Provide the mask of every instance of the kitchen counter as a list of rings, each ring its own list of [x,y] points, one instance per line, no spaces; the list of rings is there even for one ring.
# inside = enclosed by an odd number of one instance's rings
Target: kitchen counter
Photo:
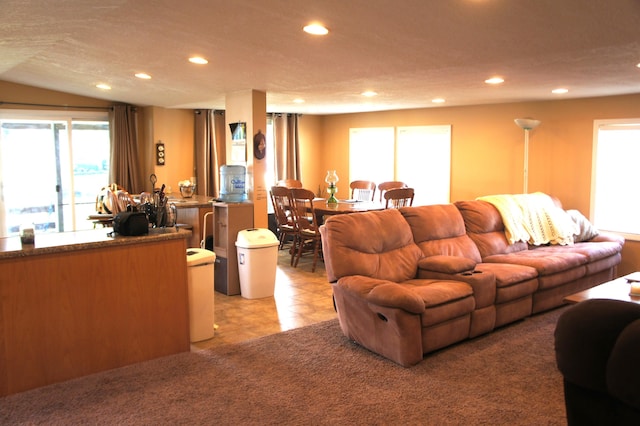
[[[101,228],[92,230],[56,233],[36,233],[35,244],[22,244],[19,237],[0,238],[0,259],[4,259],[74,251],[95,248],[111,247],[157,241],[188,238],[192,235],[190,230],[171,228],[151,228],[148,235],[138,236],[107,236],[114,230],[110,228]]]
[[[6,395],[122,366],[189,350],[188,280],[186,255],[187,239],[192,232],[174,228],[152,229],[149,235],[133,237],[107,235],[109,227],[96,230],[35,235],[35,245],[23,248],[18,237],[0,239],[0,389],[0,396]]]
[[[199,195],[195,195],[190,198],[184,198],[180,196],[176,196],[171,193],[168,197],[168,203],[174,203],[177,209],[183,208],[200,207],[204,207],[211,208],[214,200],[209,196]]]

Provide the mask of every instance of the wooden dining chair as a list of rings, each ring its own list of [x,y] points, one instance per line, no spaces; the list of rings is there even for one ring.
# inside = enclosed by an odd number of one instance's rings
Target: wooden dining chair
[[[414,188],[393,188],[386,191],[384,195],[385,201],[385,209],[390,208],[399,208],[403,207],[412,206],[413,201],[414,197]]]
[[[386,182],[379,183],[378,188],[380,196],[380,201],[381,203],[384,198],[384,194],[387,190],[395,188],[404,188],[408,186],[405,182],[399,181],[386,181]]]
[[[321,237],[314,207],[314,202],[315,196],[314,192],[303,188],[291,188],[291,199],[293,207],[293,213],[297,231],[297,237],[294,243],[294,247],[296,250],[295,259],[293,265],[296,268],[303,252],[313,249],[313,259],[312,272],[315,272],[315,270],[320,251]]]
[[[360,201],[373,201],[376,189],[376,185],[375,182],[363,180],[355,180],[350,183],[351,193],[351,198]]]
[[[303,186],[301,181],[300,180],[292,179],[284,179],[277,181],[276,185],[285,187],[290,188],[302,188]]]
[[[271,200],[273,205],[278,233],[279,245],[279,249],[283,248],[285,244],[290,238],[293,244],[297,236],[297,230],[292,210],[291,194],[290,189],[282,186],[272,186],[270,192]],[[292,247],[291,265],[293,265],[294,257],[295,252]]]

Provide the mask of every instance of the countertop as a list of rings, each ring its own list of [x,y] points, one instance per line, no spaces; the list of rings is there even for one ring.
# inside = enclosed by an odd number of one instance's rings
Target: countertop
[[[195,195],[190,198],[184,198],[179,195],[175,197],[172,193],[168,198],[168,202],[175,204],[177,209],[183,208],[204,207],[211,207],[214,200],[210,196],[200,195]]]
[[[108,236],[114,229],[106,227],[92,230],[55,233],[35,233],[35,244],[27,245],[22,245],[19,237],[0,238],[0,260],[47,254],[66,252],[95,248],[104,248],[110,246],[137,244],[156,241],[184,238],[190,238],[191,230],[171,228],[154,228],[150,230],[148,235],[138,236]]]

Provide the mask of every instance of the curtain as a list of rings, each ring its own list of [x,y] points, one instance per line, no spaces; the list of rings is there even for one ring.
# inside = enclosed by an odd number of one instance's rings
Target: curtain
[[[111,145],[111,149],[110,182],[116,183],[131,193],[141,193],[144,189],[143,182],[140,176],[140,171],[138,158],[137,121],[137,115],[136,108],[130,105],[116,105],[110,113]]]
[[[195,174],[197,182],[197,193],[205,196],[217,197],[219,193],[219,183],[218,172],[220,165],[225,162],[225,112],[212,110],[195,110],[194,148],[194,160]]]
[[[295,114],[270,114],[273,121],[273,127],[275,147],[275,180],[290,179],[301,180],[298,127],[299,123],[299,115]]]

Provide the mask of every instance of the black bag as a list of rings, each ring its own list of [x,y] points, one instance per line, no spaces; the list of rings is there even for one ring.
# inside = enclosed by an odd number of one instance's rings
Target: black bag
[[[113,229],[115,233],[124,236],[135,236],[144,235],[149,233],[149,222],[145,213],[143,212],[131,212],[127,211],[125,212],[121,212],[116,215],[113,220]]]

